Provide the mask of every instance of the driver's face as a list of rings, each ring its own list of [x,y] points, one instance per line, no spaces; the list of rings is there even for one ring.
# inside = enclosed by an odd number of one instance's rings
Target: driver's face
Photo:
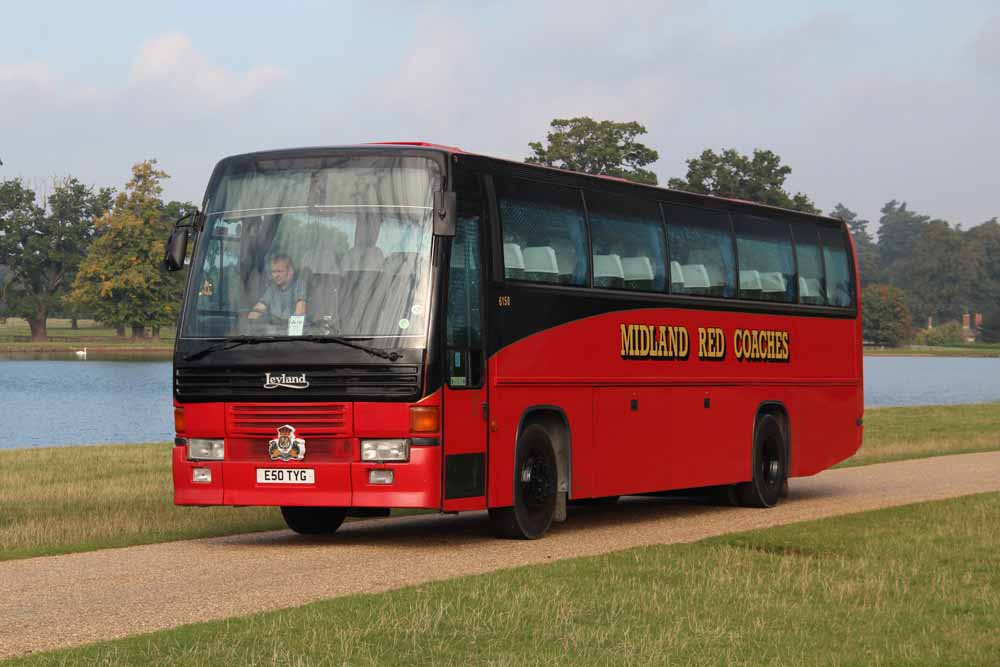
[[[286,287],[291,282],[293,275],[293,271],[289,265],[282,261],[272,263],[271,272],[272,278],[279,287],[282,288]]]

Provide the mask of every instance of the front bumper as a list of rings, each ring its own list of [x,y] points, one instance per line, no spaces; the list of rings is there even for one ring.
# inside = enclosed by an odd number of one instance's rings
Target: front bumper
[[[282,506],[362,507],[369,508],[441,508],[441,446],[415,446],[411,448],[409,462],[380,464],[356,461],[327,462],[189,461],[186,457],[186,446],[174,446],[173,453],[174,502],[178,505]],[[256,471],[262,468],[299,468],[315,470],[315,484],[258,483]],[[393,484],[375,485],[368,483],[368,471],[374,469],[393,470]],[[197,483],[193,481],[194,468],[208,468],[213,475],[210,483]]]

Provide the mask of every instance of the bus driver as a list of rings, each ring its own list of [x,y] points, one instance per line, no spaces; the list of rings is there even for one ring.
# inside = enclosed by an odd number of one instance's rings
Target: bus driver
[[[294,266],[290,257],[282,254],[274,257],[271,262],[271,275],[274,283],[270,284],[248,315],[248,319],[255,320],[267,312],[272,318],[287,319],[293,315],[304,315],[306,311],[306,286],[296,278]]]

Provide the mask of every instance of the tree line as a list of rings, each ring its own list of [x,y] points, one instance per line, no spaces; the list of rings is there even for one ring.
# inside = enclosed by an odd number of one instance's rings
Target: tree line
[[[183,289],[183,276],[160,270],[167,237],[174,220],[196,208],[191,202],[163,201],[161,181],[169,176],[156,167],[156,160],[147,160],[132,167],[132,177],[119,194],[113,189],[88,187],[72,176],[53,184],[51,192],[41,197],[19,179],[0,181],[0,317],[23,317],[28,323],[33,341],[47,341],[47,319],[51,317],[90,317],[115,328],[120,337],[129,329],[134,338],[145,338],[147,327],[155,337],[161,327],[175,322]]]
[[[172,221],[196,209],[192,203],[162,200],[162,180],[169,176],[149,160],[136,164],[122,192],[86,186],[70,176],[54,184],[51,193],[41,198],[19,179],[0,181],[0,316],[19,316],[28,320],[33,340],[45,340],[47,317],[91,317],[115,328],[123,337],[129,327],[134,338],[176,321],[185,273],[169,274],[159,268]],[[906,203],[893,199],[882,206],[877,240],[864,220],[842,203],[827,214],[845,222],[854,240],[863,292],[865,339],[878,344],[897,345],[910,340],[932,344],[961,342],[964,334],[960,321],[964,313],[982,313],[981,340],[1000,343],[1000,225],[995,217],[968,229],[909,209]],[[637,122],[620,123],[582,118],[554,119],[544,142],[531,142],[525,162],[627,179],[656,186],[657,175],[645,167],[658,160],[659,153],[636,140],[647,131]],[[787,192],[785,182],[792,170],[774,151],[759,149],[747,156],[734,149],[707,150],[687,161],[687,175],[669,179],[668,188],[746,200],[812,213],[821,212],[806,194]]]

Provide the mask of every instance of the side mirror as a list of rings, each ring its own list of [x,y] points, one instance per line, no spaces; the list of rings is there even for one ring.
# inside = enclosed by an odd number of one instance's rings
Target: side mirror
[[[456,230],[457,199],[455,193],[451,192],[444,192],[436,191],[433,198],[434,220],[433,233],[438,236],[442,236],[451,237],[455,236]]]
[[[186,227],[174,228],[167,243],[163,266],[167,271],[174,272],[183,268],[185,259],[190,228]]]

